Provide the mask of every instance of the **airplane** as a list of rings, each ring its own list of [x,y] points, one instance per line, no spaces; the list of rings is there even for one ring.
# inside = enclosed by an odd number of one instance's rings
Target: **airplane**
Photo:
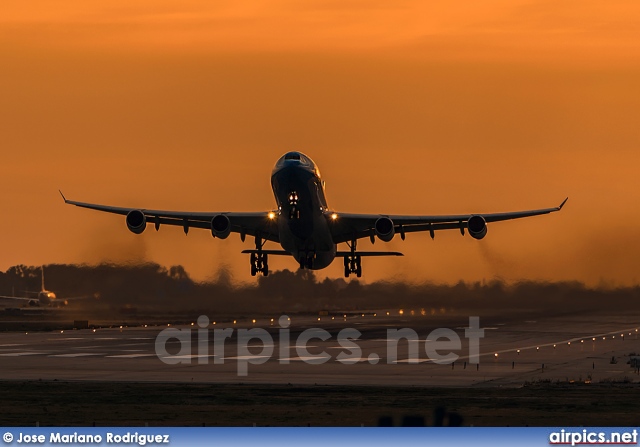
[[[4,300],[21,301],[29,306],[40,306],[59,307],[67,305],[71,301],[98,297],[98,295],[73,297],[61,299],[57,297],[55,293],[47,290],[46,291],[44,277],[44,266],[41,266],[41,290],[37,292],[27,292],[35,295],[35,298],[10,296],[0,296],[0,300]]]
[[[558,207],[505,213],[417,216],[405,215],[341,213],[328,207],[325,195],[325,183],[316,164],[306,155],[300,152],[288,152],[278,159],[271,173],[271,184],[277,207],[271,211],[251,212],[192,212],[155,210],[140,208],[116,207],[68,200],[60,191],[65,204],[126,216],[126,224],[129,230],[136,234],[142,234],[149,222],[155,226],[156,232],[163,225],[182,226],[186,235],[191,227],[209,230],[214,238],[226,239],[231,233],[238,233],[243,243],[247,235],[254,237],[255,249],[243,250],[242,253],[250,254],[251,276],[268,275],[268,256],[279,255],[294,256],[301,269],[319,270],[328,267],[336,257],[343,257],[345,278],[355,273],[358,278],[362,276],[362,257],[377,256],[404,256],[398,252],[372,251],[357,251],[357,240],[368,237],[373,244],[376,238],[388,243],[398,233],[403,241],[407,232],[429,232],[432,239],[436,230],[457,229],[464,235],[466,229],[472,238],[481,239],[486,236],[488,223],[552,213],[561,210],[568,197]],[[278,250],[263,248],[267,241],[279,243],[282,249]],[[337,249],[337,244],[346,243],[349,250],[341,251]]]

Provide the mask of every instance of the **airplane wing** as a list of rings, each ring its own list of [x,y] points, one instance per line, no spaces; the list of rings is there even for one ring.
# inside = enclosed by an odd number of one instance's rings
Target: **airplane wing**
[[[568,199],[567,197],[559,206],[550,208],[500,213],[449,215],[417,216],[397,215],[380,215],[336,213],[335,219],[329,218],[332,223],[332,234],[335,243],[347,242],[357,239],[368,237],[373,238],[376,234],[376,222],[381,218],[390,219],[385,222],[389,231],[393,226],[393,233],[399,233],[404,240],[404,233],[429,231],[433,239],[436,230],[459,229],[463,235],[465,228],[469,228],[469,220],[474,218],[473,223],[486,231],[486,223],[516,219],[552,213],[561,210]]]
[[[212,230],[212,219],[219,216],[226,216],[230,225],[230,232],[239,233],[244,241],[245,235],[258,236],[265,240],[280,242],[274,213],[269,211],[250,213],[226,212],[194,212],[172,211],[110,206],[73,201],[69,200],[60,192],[66,204],[114,214],[127,215],[133,211],[141,212],[146,219],[140,232],[144,230],[145,223],[153,223],[157,231],[161,225],[169,225],[183,227],[186,234],[190,228],[198,228]]]
[[[8,296],[0,296],[0,300],[4,300],[21,301],[27,301],[25,302],[33,301],[33,298],[18,297]]]
[[[59,297],[60,300],[65,301],[73,301],[89,299],[99,299],[100,295],[98,293],[94,293],[96,294],[89,295],[70,297]]]

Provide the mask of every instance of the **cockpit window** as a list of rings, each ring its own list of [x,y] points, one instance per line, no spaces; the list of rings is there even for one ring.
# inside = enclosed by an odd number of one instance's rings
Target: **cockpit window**
[[[300,153],[294,152],[290,152],[286,154],[284,158],[286,160],[296,160],[300,161],[301,160],[301,156]]]

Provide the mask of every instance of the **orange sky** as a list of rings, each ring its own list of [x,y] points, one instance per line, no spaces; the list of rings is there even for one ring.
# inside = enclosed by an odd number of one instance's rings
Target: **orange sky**
[[[58,2],[5,0],[0,3],[0,148],[0,197],[5,217],[0,224],[0,270],[15,264],[152,260],[164,265],[183,264],[197,280],[212,277],[223,264],[229,267],[237,281],[252,281],[238,235],[214,241],[208,232],[193,230],[186,238],[180,228],[149,229],[140,237],[127,232],[123,218],[64,206],[56,189],[61,188],[70,199],[117,205],[183,210],[265,210],[274,207],[268,179],[273,162],[287,150],[301,150],[317,161],[327,183],[329,205],[340,211],[381,213],[426,214],[506,211],[557,205],[567,194],[571,199],[561,213],[514,222],[490,224],[487,237],[480,243],[453,231],[437,233],[435,242],[426,235],[409,235],[406,242],[376,243],[375,247],[404,251],[404,259],[365,259],[363,279],[398,278],[441,281],[489,279],[576,279],[592,284],[638,284],[640,239],[639,125],[640,95],[640,3],[629,1],[466,1],[444,2],[404,1],[164,1],[62,0]],[[271,259],[271,268],[297,268],[293,258]],[[341,276],[341,263],[335,263],[320,275]]]

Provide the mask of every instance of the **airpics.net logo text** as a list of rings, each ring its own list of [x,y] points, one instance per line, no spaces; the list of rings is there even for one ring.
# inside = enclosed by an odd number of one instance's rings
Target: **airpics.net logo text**
[[[212,358],[214,364],[224,364],[226,359],[237,361],[237,376],[248,376],[249,365],[258,365],[266,363],[277,355],[277,362],[281,364],[289,364],[292,360],[301,361],[308,364],[323,364],[335,358],[326,351],[314,354],[309,351],[311,340],[326,342],[332,339],[332,334],[323,328],[309,328],[301,331],[293,342],[290,330],[291,319],[285,314],[278,319],[279,328],[276,330],[277,344],[272,333],[262,328],[241,329],[223,328],[209,329],[210,319],[202,314],[197,321],[198,329],[184,328],[167,328],[159,333],[155,341],[155,353],[163,363],[172,365],[179,364],[191,364],[196,358],[198,364],[209,364]],[[398,364],[398,347],[401,342],[407,342],[407,352],[402,363],[417,364],[425,360],[438,364],[450,364],[459,359],[462,348],[462,340],[456,331],[448,328],[438,328],[431,331],[424,340],[424,353],[426,357],[421,357],[420,349],[421,341],[416,331],[410,328],[394,329],[390,328],[386,330],[386,364]],[[370,353],[366,358],[362,358],[362,349],[359,343],[362,333],[354,328],[344,328],[338,332],[335,338],[338,344],[335,360],[346,365],[356,364],[363,361],[372,364],[378,364],[382,358],[376,353]],[[468,363],[478,365],[480,356],[480,339],[484,337],[484,329],[480,328],[479,317],[469,317],[469,326],[464,329],[464,337],[468,339]],[[292,348],[295,348],[296,357],[292,357]],[[212,348],[210,341],[211,332],[213,332]],[[235,333],[235,344],[231,343]],[[234,345],[236,352],[231,352]],[[167,346],[171,346],[171,354]]]

